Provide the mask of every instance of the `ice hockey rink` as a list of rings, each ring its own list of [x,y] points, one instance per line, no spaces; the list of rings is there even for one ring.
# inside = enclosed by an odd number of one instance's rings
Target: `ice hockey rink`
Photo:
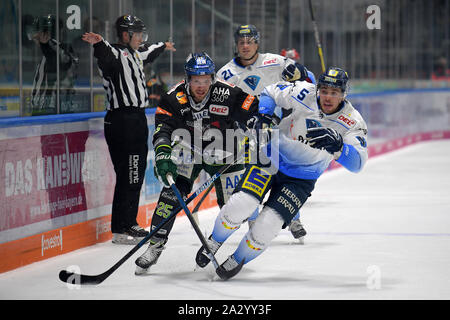
[[[99,274],[108,269],[130,250],[132,246],[116,246],[109,241],[17,269],[0,275],[0,299],[93,299],[220,300],[332,300],[337,299],[380,300],[450,299],[450,141],[443,140],[416,144],[385,155],[370,159],[362,173],[356,174],[340,169],[326,173],[318,181],[312,196],[302,210],[302,220],[308,232],[304,245],[297,244],[287,230],[283,230],[263,254],[245,266],[238,275],[227,281],[219,280],[210,264],[206,269],[196,269],[194,258],[200,242],[186,217],[178,217],[166,249],[149,276],[134,276],[134,260],[144,251],[143,247],[100,285],[80,287],[63,283],[58,279],[59,270],[76,267],[84,274]],[[216,255],[219,263],[232,253],[247,230],[247,225],[243,225],[224,245]],[[209,236],[218,208],[199,213],[200,229]]]

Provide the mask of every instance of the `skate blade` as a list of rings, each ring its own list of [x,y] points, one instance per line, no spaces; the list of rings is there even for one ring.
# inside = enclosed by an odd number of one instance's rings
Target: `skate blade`
[[[118,234],[113,234],[112,242],[113,244],[126,245],[136,245],[145,237],[134,237],[126,235]]]
[[[138,266],[136,266],[135,273],[136,276],[143,276],[150,275],[149,269],[151,268],[142,268]]]

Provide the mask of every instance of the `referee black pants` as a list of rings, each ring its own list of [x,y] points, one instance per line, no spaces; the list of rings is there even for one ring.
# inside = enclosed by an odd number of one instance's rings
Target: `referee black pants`
[[[111,229],[112,233],[120,233],[123,229],[137,224],[136,220],[139,204],[140,192],[144,179],[147,159],[148,147],[148,137],[149,133],[148,128],[147,121],[144,110],[132,107],[121,108],[111,111],[107,111],[104,121],[104,127],[105,137],[116,175],[116,182],[114,193],[112,208],[112,212]]]

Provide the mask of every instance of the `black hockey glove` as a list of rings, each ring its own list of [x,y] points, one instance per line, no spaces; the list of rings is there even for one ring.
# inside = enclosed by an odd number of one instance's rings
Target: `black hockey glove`
[[[259,114],[254,116],[247,121],[247,127],[250,129],[257,129],[255,130],[265,129],[273,126],[277,124],[276,120],[273,116],[266,114]]]
[[[283,70],[282,75],[282,80],[292,82],[297,81],[305,81],[308,77],[308,73],[306,67],[298,63],[294,63],[296,64],[291,64],[289,65]]]
[[[341,135],[335,129],[329,128],[319,127],[315,127],[307,130],[306,136],[309,141],[309,145],[314,148],[320,149],[324,149],[331,154],[341,151],[343,146],[343,139]]]
[[[177,173],[177,168],[174,162],[172,161],[171,148],[163,146],[158,148],[155,156],[155,171],[156,175],[160,181],[165,187],[169,187],[169,184],[167,180],[167,174],[171,174],[176,181]]]

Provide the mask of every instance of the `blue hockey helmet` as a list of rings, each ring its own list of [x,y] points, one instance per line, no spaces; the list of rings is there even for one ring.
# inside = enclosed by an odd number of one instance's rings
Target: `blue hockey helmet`
[[[189,81],[190,77],[194,75],[211,75],[214,80],[215,73],[215,65],[211,58],[204,52],[199,53],[192,53],[187,57],[184,68],[187,81]]]
[[[239,26],[234,35],[235,43],[237,43],[239,38],[247,37],[250,38],[254,39],[256,43],[259,43],[260,38],[260,34],[257,28],[253,25],[249,24],[250,25],[243,25]]]
[[[345,70],[337,67],[329,67],[324,73],[320,75],[318,80],[317,87],[318,89],[323,86],[333,87],[338,88],[345,94],[347,93],[348,89],[348,83],[349,79],[348,74]]]

